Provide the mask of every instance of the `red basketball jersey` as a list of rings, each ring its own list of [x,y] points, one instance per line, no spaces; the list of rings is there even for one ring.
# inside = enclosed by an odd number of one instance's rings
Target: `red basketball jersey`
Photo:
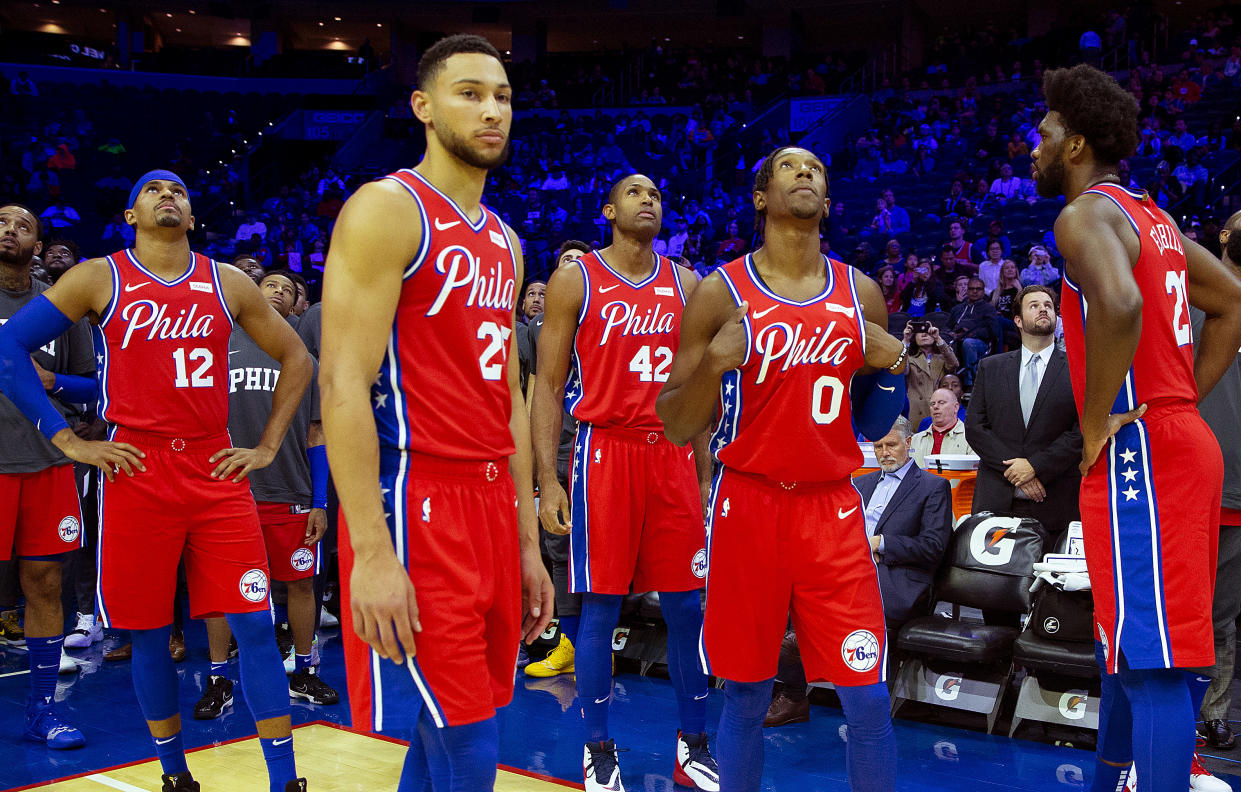
[[[508,358],[513,330],[513,312],[516,283],[516,258],[503,222],[483,206],[478,221],[471,221],[458,206],[411,168],[383,177],[399,183],[409,194],[420,217],[423,230],[421,247],[406,269],[387,350],[371,395],[381,446],[452,459],[492,460],[513,454],[515,448],[510,429],[511,399],[508,383]]]
[[[611,426],[662,432],[663,426],[655,411],[655,401],[668,376],[679,341],[681,316],[685,301],[676,266],[669,259],[657,255],[654,271],[640,283],[633,283],[612,269],[597,251],[578,260],[584,279],[584,297],[574,343],[571,369],[565,392],[565,408],[580,421],[598,426]]]
[[[95,334],[100,367],[100,417],[122,428],[192,439],[227,433],[229,376],[228,349],[234,322],[222,295],[217,263],[197,253],[191,253],[186,272],[174,281],[164,281],[141,265],[131,248],[106,257],[112,272],[113,295]]]
[[[744,321],[748,345],[744,363],[721,378],[719,419],[711,438],[711,448],[722,465],[779,481],[828,481],[846,478],[864,462],[853,431],[849,390],[853,375],[864,366],[864,318],[854,281],[854,268],[824,256],[827,285],[821,294],[805,302],[795,302],[776,295],[764,284],[748,254],[718,269],[736,304],[749,302],[749,312]]]
[[[1136,193],[1114,184],[1100,184],[1084,192],[1103,196],[1115,203],[1128,219],[1139,240],[1140,252],[1133,274],[1143,299],[1141,335],[1132,366],[1117,397],[1113,412],[1125,412],[1145,403],[1152,410],[1175,404],[1197,405],[1198,395],[1193,369],[1193,353],[1187,290],[1187,265],[1179,231],[1145,192]],[[1061,312],[1072,384],[1079,411],[1083,402],[1085,371],[1085,348],[1084,329],[1088,307],[1079,287],[1065,272]]]

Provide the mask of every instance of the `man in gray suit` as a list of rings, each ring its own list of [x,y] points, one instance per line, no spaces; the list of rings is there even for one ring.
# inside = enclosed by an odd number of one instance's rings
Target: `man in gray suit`
[[[1023,288],[1018,297],[1018,310],[1014,320],[1021,332],[1022,348],[981,361],[966,416],[966,434],[980,461],[973,503],[973,512],[989,511],[1033,517],[1057,540],[1071,521],[1079,519],[1080,462],[1082,442],[1065,354],[1052,343],[1056,322],[1055,296],[1046,286],[1036,285]]]

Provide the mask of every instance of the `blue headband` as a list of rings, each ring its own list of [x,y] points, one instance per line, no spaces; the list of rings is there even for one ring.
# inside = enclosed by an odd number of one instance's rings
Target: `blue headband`
[[[129,195],[127,209],[132,209],[138,196],[145,185],[151,181],[156,180],[170,181],[179,185],[188,192],[188,188],[179,176],[169,170],[157,169],[146,173],[137,180]]]

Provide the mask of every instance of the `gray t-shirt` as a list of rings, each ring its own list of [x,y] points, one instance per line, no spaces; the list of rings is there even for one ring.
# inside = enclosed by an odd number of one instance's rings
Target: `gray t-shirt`
[[[302,315],[296,329],[307,349],[317,361],[320,357],[320,345],[322,321],[321,316],[321,303],[314,303]]]
[[[30,473],[71,462],[49,441],[45,438],[8,398],[0,393],[0,465],[0,474]],[[50,372],[95,378],[96,373],[95,360],[90,325],[84,318],[33,355],[36,362]],[[23,292],[11,292],[0,288],[0,324],[6,322],[23,306],[51,287],[32,278],[32,288]],[[84,418],[84,406],[68,404],[49,394],[51,401],[72,426]]]
[[[1224,464],[1224,478],[1222,506],[1230,509],[1241,510],[1241,353],[1240,351],[1214,389],[1199,403],[1199,412],[1216,436],[1221,448]],[[1195,345],[1200,340],[1205,314],[1198,309],[1191,307],[1190,315]]]
[[[229,400],[229,430],[234,446],[253,447],[259,442],[272,410],[272,395],[279,377],[279,364],[262,350],[239,326],[231,334],[229,348],[230,387]],[[311,421],[320,421],[320,410],[316,376],[308,387],[279,450],[268,467],[253,472],[248,476],[255,501],[309,506],[311,502],[311,477],[306,453],[308,432]]]
[[[562,427],[557,458],[557,476],[563,481],[567,482],[569,469],[578,422],[569,412],[565,411],[563,415]],[[530,371],[537,372],[537,350],[538,340],[543,324],[543,315],[539,314],[529,323],[530,361]]]

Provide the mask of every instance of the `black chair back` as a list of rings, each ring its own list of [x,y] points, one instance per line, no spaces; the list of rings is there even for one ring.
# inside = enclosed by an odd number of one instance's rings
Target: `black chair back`
[[[1033,581],[1033,564],[1042,558],[1048,535],[1041,524],[1032,518],[983,512],[966,518],[955,529],[947,558],[948,564],[941,572],[936,589],[938,598],[959,605],[983,609],[1024,613],[1030,611],[1031,599],[1029,588]]]

